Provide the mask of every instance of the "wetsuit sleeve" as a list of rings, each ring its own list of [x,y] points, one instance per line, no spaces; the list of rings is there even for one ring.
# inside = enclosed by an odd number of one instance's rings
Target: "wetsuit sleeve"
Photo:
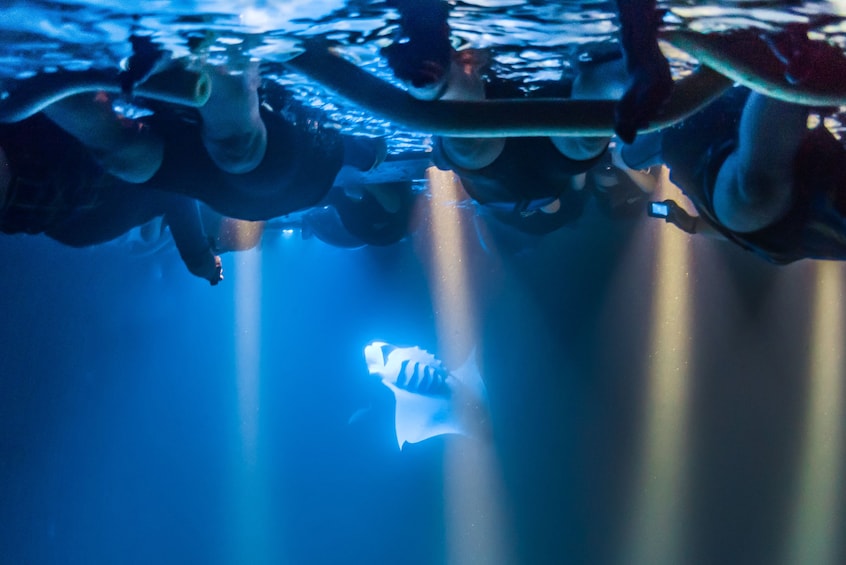
[[[167,205],[164,219],[169,227],[182,260],[191,273],[208,281],[215,286],[221,279],[221,272],[219,260],[214,254],[209,240],[204,231],[197,201],[181,195],[173,195]]]
[[[671,94],[673,83],[668,61],[663,55],[658,44],[658,29],[662,19],[655,0],[616,0],[620,24],[620,40],[624,53],[628,72],[632,78],[632,82],[616,108],[615,123],[615,131],[621,139],[630,144],[634,140],[637,130],[649,124],[652,119]]]

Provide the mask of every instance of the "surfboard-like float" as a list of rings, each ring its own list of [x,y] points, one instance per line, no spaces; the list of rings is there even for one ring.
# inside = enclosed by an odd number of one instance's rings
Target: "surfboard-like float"
[[[820,40],[808,40],[808,45],[816,48],[824,58],[824,64],[817,65],[801,82],[791,82],[786,73],[786,64],[776,54],[759,30],[735,30],[730,32],[705,34],[683,30],[668,30],[661,33],[661,38],[692,56],[700,62],[732,80],[762,94],[791,103],[812,106],[837,106],[846,105],[846,57],[841,50]]]
[[[117,70],[92,69],[84,71],[61,71],[53,73],[42,73],[26,79],[16,81],[11,91],[0,102],[0,123],[10,123],[22,121],[57,101],[79,93],[102,91],[121,94],[122,88]],[[211,94],[211,81],[207,73],[192,71],[176,66],[154,74],[142,82],[134,86],[132,91],[134,95],[180,105],[199,107],[205,104]]]
[[[284,64],[374,114],[417,131],[455,137],[556,136],[610,136],[614,134],[615,100],[522,99],[471,101],[424,101],[416,99],[402,89],[359,68],[325,45],[309,44],[302,53]],[[652,123],[640,132],[656,131],[677,123],[698,111],[730,87],[734,82],[706,66],[676,82],[673,94]]]

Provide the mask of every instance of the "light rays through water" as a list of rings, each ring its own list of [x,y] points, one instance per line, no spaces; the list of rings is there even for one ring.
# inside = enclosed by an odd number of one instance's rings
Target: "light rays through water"
[[[261,256],[259,251],[254,249],[237,253],[237,272],[233,275],[235,292],[235,327],[236,379],[241,448],[241,460],[233,477],[232,493],[233,499],[233,552],[238,561],[258,563],[267,562],[272,554],[268,529],[268,511],[265,498],[267,487],[263,479],[258,461],[261,359],[261,331],[262,327],[261,310]]]
[[[807,375],[809,382],[805,424],[796,497],[785,563],[791,565],[811,563],[824,565],[837,563],[838,544],[842,543],[841,519],[839,512],[843,465],[843,381],[844,360],[843,265],[831,262],[817,262],[816,267],[816,284]]]
[[[509,563],[507,537],[502,507],[503,491],[500,467],[491,442],[486,439],[478,438],[471,441],[451,441],[447,443],[444,472],[447,563],[458,565],[480,564],[493,565]],[[456,204],[462,197],[462,191],[453,174],[433,168],[427,171],[431,194],[429,215],[433,268],[429,276],[434,308],[440,355],[453,367],[469,355],[474,355],[479,338],[476,323],[477,318],[469,292],[470,284],[468,269],[468,239],[464,236],[466,225]]]
[[[684,562],[681,553],[683,545],[682,519],[685,506],[686,480],[689,367],[691,322],[691,285],[688,277],[690,266],[689,236],[680,230],[665,228],[655,240],[657,245],[654,280],[654,289],[646,386],[647,392],[638,465],[636,471],[624,563],[643,565],[670,565]],[[670,182],[664,168],[661,180],[662,185]]]

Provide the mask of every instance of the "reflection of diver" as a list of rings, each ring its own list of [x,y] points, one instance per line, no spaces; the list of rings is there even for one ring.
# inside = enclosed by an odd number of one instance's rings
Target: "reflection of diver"
[[[355,248],[367,245],[378,246],[388,246],[400,241],[413,231],[413,212],[418,193],[410,180],[392,182],[341,187],[336,185],[319,205],[298,215],[271,222],[271,226],[283,229],[300,229],[303,238],[314,237],[334,247]]]

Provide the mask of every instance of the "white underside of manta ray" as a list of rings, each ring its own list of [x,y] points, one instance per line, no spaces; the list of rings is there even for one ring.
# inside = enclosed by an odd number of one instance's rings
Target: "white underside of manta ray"
[[[464,365],[454,372],[449,372],[434,355],[418,347],[398,347],[382,341],[373,341],[363,349],[370,374],[379,377],[384,385],[393,393],[396,400],[395,425],[398,445],[401,449],[407,443],[415,443],[444,434],[458,434],[470,437],[478,437],[487,433],[488,421],[488,407],[487,392],[476,365],[475,352],[471,353]]]

